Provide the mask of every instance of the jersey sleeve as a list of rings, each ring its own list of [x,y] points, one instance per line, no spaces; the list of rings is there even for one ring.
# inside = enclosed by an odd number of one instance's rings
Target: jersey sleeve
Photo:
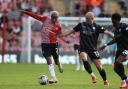
[[[76,26],[72,29],[76,32],[80,31],[81,27],[81,23],[80,23],[76,25]]]
[[[47,16],[43,16],[36,14],[32,12],[27,11],[23,11],[23,13],[28,15],[42,22],[44,22],[48,17]]]
[[[97,29],[99,33],[104,33],[105,29],[103,26],[97,25]]]

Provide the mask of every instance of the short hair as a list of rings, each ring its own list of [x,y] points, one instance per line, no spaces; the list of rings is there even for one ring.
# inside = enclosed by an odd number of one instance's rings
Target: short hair
[[[88,17],[88,16],[92,16],[94,19],[94,13],[92,12],[87,12],[85,16]]]
[[[55,14],[58,16],[59,16],[59,12],[57,11],[51,11],[51,16]]]
[[[116,21],[120,21],[121,19],[121,15],[119,13],[116,13],[112,14],[112,15],[111,19]]]

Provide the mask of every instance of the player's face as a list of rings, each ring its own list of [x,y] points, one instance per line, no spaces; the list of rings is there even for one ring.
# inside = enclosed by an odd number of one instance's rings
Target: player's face
[[[113,20],[112,19],[112,23],[114,27],[117,27],[119,25],[119,21]]]
[[[113,19],[112,22],[113,26],[115,26],[115,21]]]
[[[94,20],[93,16],[89,15],[91,16],[87,16],[86,18],[86,22],[89,24],[92,24],[93,22],[93,18]]]
[[[58,21],[58,17],[57,14],[53,14],[52,16],[51,14],[51,18],[52,22],[57,22]]]

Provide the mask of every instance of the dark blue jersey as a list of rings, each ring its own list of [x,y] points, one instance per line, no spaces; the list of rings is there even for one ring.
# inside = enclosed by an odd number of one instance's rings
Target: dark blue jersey
[[[81,49],[85,50],[86,51],[90,51],[98,49],[97,48],[97,42],[99,35],[99,33],[103,33],[105,30],[103,27],[95,23],[94,23],[91,25],[90,25],[85,22],[81,22],[83,23],[80,23],[72,29],[74,29],[74,31],[78,32],[79,30],[80,34],[80,45]]]
[[[117,46],[117,50],[119,51],[128,50],[128,25],[124,23],[120,23],[118,27],[115,27],[114,36],[116,40]]]

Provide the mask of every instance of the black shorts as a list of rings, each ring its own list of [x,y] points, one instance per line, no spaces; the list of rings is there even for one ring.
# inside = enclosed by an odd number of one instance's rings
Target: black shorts
[[[58,59],[59,56],[58,53],[59,55],[58,44],[52,44],[42,43],[41,45],[42,49],[42,53],[45,58],[48,57],[54,56],[53,57],[54,59]]]
[[[79,50],[80,49],[80,45],[76,44],[74,44],[74,50]]]
[[[93,61],[95,59],[100,59],[100,55],[98,51],[96,50],[92,50],[88,51],[79,49],[81,50],[78,51],[83,52],[84,52],[88,54],[89,58]]]
[[[117,60],[120,55],[124,56],[124,57],[128,56],[128,50],[125,50],[121,51],[117,51],[116,54],[115,60]]]

